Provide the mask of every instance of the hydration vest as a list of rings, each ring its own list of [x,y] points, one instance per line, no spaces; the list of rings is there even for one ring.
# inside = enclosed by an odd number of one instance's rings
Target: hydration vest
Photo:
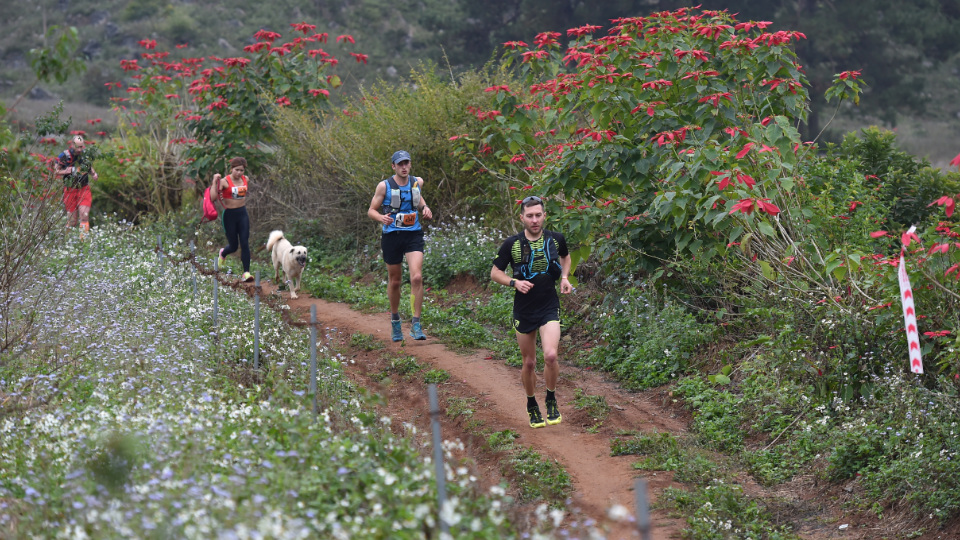
[[[543,230],[543,251],[547,264],[546,270],[540,271],[533,271],[532,266],[537,254],[531,247],[530,242],[526,237],[525,233],[521,232],[518,239],[521,251],[521,260],[519,265],[514,267],[513,279],[529,280],[538,275],[545,273],[549,275],[555,280],[559,280],[562,274],[562,268],[559,261],[557,241],[548,230]]]
[[[384,199],[383,206],[388,209],[390,214],[400,212],[402,202],[402,192],[393,175],[386,180],[390,189]],[[411,205],[414,212],[418,211],[420,200],[420,190],[418,186],[419,180],[416,176],[409,176],[408,182],[410,186]]]
[[[393,224],[383,226],[383,232],[390,232],[408,230],[412,231],[421,230],[418,218],[418,208],[421,201],[420,192],[418,185],[419,179],[413,176],[408,176],[408,184],[403,189],[397,184],[396,179],[392,176],[383,181],[387,183],[388,189],[383,202],[384,213],[390,215],[394,220]],[[404,199],[405,191],[408,198]]]
[[[72,167],[89,169],[89,164],[82,154],[79,156],[69,149],[67,149],[57,157],[61,167]],[[81,172],[77,171],[68,175],[63,175],[64,186],[68,188],[81,188],[89,184],[89,177],[87,172]]]

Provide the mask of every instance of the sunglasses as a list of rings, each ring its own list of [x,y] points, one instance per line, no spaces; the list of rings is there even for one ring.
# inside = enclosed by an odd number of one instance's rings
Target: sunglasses
[[[526,197],[521,201],[521,205],[525,205],[532,202],[535,203],[542,203],[543,201],[540,197],[531,195]]]

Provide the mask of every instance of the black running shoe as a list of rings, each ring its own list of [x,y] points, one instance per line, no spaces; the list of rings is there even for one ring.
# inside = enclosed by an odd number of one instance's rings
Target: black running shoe
[[[560,424],[562,420],[562,416],[558,408],[557,400],[552,399],[545,402],[547,412],[546,423],[550,425],[555,425]]]
[[[531,428],[538,428],[543,427],[546,425],[541,414],[540,409],[538,405],[534,405],[527,408],[528,413],[530,420],[530,424]]]

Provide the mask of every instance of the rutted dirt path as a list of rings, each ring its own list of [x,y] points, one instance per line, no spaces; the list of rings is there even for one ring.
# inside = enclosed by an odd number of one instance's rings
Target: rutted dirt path
[[[416,357],[418,362],[446,370],[451,376],[451,380],[439,385],[441,406],[451,397],[477,399],[473,418],[482,421],[484,428],[494,431],[512,429],[520,435],[515,444],[533,447],[539,454],[558,460],[573,479],[573,505],[584,514],[567,519],[594,519],[609,531],[608,539],[640,538],[633,524],[608,519],[608,509],[619,504],[633,512],[635,508],[634,479],[640,474],[631,467],[637,456],[610,457],[610,438],[619,429],[678,433],[685,430],[685,424],[670,410],[651,401],[651,397],[619,391],[598,374],[561,363],[561,377],[557,392],[563,418],[560,425],[533,430],[527,423],[519,371],[489,358],[485,352],[464,355],[455,353],[436,340],[395,342],[390,341],[388,317],[384,314],[373,315],[356,312],[347,306],[304,296],[291,301],[284,292],[288,305],[305,321],[309,320],[310,306],[316,304],[318,320],[330,335],[345,342],[355,333],[369,334],[383,342],[389,351],[399,351]],[[351,377],[388,398],[390,416],[417,425],[420,430],[430,429],[426,393],[421,383],[395,376],[389,385],[380,385],[370,377],[385,367],[381,352],[357,353],[347,370]],[[457,420],[444,417],[443,435],[446,440],[460,437],[470,458],[477,463],[478,473],[486,482],[495,483],[500,479],[499,460],[503,455],[492,453]],[[582,389],[586,395],[604,396],[611,410],[598,433],[588,433],[585,428],[595,424],[586,414],[576,410],[572,402],[575,387]],[[658,511],[652,511],[652,539],[678,538],[683,523]],[[664,488],[671,484],[672,473],[644,473],[650,489],[651,504]],[[276,287],[265,282],[264,294],[271,294]],[[542,403],[542,376],[536,392]]]

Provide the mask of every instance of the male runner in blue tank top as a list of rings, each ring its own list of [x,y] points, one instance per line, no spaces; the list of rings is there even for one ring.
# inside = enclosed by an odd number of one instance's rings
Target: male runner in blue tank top
[[[378,183],[368,211],[368,216],[382,225],[382,254],[388,270],[388,295],[391,311],[392,341],[403,341],[399,309],[401,288],[402,262],[406,258],[414,300],[411,337],[417,340],[425,340],[420,321],[423,299],[422,266],[423,262],[424,236],[419,217],[422,212],[423,219],[432,219],[432,213],[420,194],[424,179],[410,175],[411,159],[408,151],[400,150],[392,154],[391,163],[394,175]]]
[[[560,233],[544,230],[545,207],[541,197],[529,196],[521,201],[521,220],[523,231],[507,239],[500,248],[491,270],[491,279],[495,282],[515,289],[513,314],[515,331],[522,358],[521,381],[527,397],[527,408],[531,428],[560,424],[562,418],[558,408],[555,392],[559,373],[558,352],[561,330],[559,313],[560,303],[555,287],[556,281],[560,280],[560,291],[567,295],[573,290],[568,278],[571,265],[571,259],[564,236]],[[536,383],[536,341],[538,329],[545,362],[544,373],[546,388],[545,404],[547,412],[546,423],[541,414],[539,406],[534,396]],[[509,264],[513,270],[512,276],[504,272]]]

